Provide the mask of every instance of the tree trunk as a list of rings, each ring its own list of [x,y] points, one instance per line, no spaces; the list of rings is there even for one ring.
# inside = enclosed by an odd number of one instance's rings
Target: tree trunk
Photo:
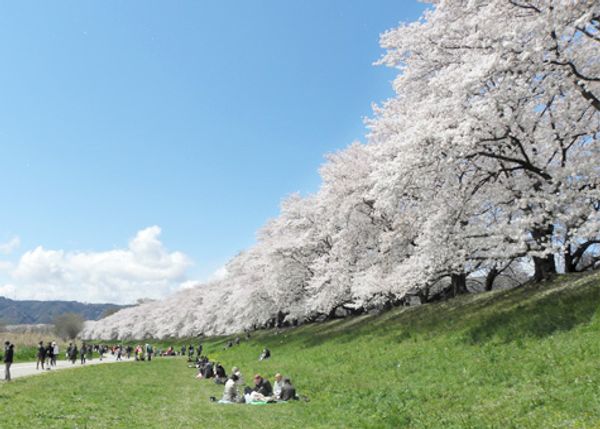
[[[537,282],[548,279],[557,273],[555,259],[553,253],[542,257],[536,256],[533,257],[534,267],[534,280]],[[551,243],[554,227],[553,225],[548,225],[544,227],[534,228],[531,232],[532,236],[535,241],[540,247],[540,249],[544,249]]]
[[[551,254],[544,257],[533,257],[534,267],[534,280],[537,282],[545,280],[550,278],[557,273],[554,256],[555,255]]]
[[[466,273],[462,273],[458,274],[451,274],[451,292],[453,297],[463,294],[468,292],[466,285]]]
[[[487,273],[485,281],[485,291],[490,291],[493,289],[493,285],[495,280],[499,274],[499,272],[496,267],[492,267],[488,273]]]
[[[565,273],[572,273],[576,271],[576,264],[575,264],[573,255],[571,252],[570,245],[567,245],[567,247],[564,252],[563,257],[564,255],[564,267]]]

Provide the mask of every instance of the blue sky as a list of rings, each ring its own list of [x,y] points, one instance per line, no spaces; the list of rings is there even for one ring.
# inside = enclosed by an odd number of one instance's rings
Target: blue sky
[[[55,297],[89,300],[130,300],[140,286],[139,296],[145,296],[144,283],[131,282],[129,296],[90,294],[61,290],[61,279],[46,280],[65,268],[62,264],[67,256],[95,255],[128,248],[137,233],[155,225],[160,227],[143,236],[169,258],[177,251],[187,258],[177,280],[206,279],[237,252],[253,244],[256,230],[277,213],[280,200],[291,192],[314,192],[319,186],[318,168],[325,153],[338,150],[355,140],[364,140],[364,117],[371,115],[371,104],[389,98],[394,71],[371,65],[383,53],[378,44],[379,34],[403,21],[417,20],[425,6],[415,1],[275,1],[120,1],[0,2],[0,198],[3,203],[0,220],[0,293],[17,298]],[[40,254],[41,260],[30,257],[38,247],[58,254]],[[153,289],[150,295],[165,294],[173,289]]]

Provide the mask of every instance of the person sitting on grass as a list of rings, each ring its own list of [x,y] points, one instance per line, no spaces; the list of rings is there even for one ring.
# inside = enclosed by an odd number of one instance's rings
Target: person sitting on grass
[[[265,360],[270,358],[271,354],[270,350],[268,348],[264,348],[260,356],[259,357],[259,361]]]
[[[238,367],[233,366],[231,373],[236,375],[238,380],[237,379],[237,384],[241,386],[242,385],[244,384],[244,379],[242,374]]]
[[[238,392],[237,386],[239,380],[236,374],[232,374],[227,380],[225,384],[224,392],[223,397],[218,403],[227,403],[225,404],[233,403],[237,403],[241,402],[241,398]]]
[[[215,365],[214,362],[211,362],[209,361],[205,364],[203,372],[203,377],[207,379],[212,378],[215,376],[214,369]]]
[[[223,384],[227,381],[227,377],[226,372],[224,368],[220,363],[216,363],[215,368],[215,383],[218,384]]]
[[[296,394],[296,391],[294,387],[291,382],[290,378],[286,378],[284,379],[283,380],[283,384],[280,395],[278,399],[282,401],[298,400],[299,399]]]
[[[198,373],[196,377],[197,378],[204,378],[206,379],[214,377],[214,364],[209,361],[208,358],[204,357],[202,361],[198,366]]]
[[[259,374],[256,374],[254,378],[255,387],[254,387],[253,391],[258,393],[265,397],[271,397],[273,394],[273,390],[270,382]]]
[[[259,373],[254,376],[254,383],[255,385],[253,389],[246,387],[245,392],[244,399],[246,403],[267,402],[272,401],[272,393],[273,395],[272,387],[269,381],[263,378]]]
[[[281,374],[280,373],[276,373],[275,377],[275,381],[273,385],[273,392],[274,396],[276,399],[280,399],[280,397],[283,385],[283,379]]]

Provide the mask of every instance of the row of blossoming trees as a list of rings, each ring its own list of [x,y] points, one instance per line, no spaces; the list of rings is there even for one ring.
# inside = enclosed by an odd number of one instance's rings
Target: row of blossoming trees
[[[305,197],[293,195],[283,202],[280,215],[260,230],[257,244],[234,258],[227,266],[228,276],[194,292],[207,299],[196,307],[197,318],[187,322],[197,332],[223,332],[272,323],[304,321],[333,314],[343,308],[357,311],[401,301],[409,291],[429,300],[436,294],[454,295],[466,292],[468,277],[484,278],[485,289],[491,289],[499,275],[517,263],[529,260],[535,280],[543,280],[559,270],[571,272],[594,268],[600,259],[600,145],[600,3],[594,0],[437,0],[419,21],[383,33],[381,43],[386,52],[378,63],[399,69],[394,84],[395,96],[376,108],[374,118],[369,121],[369,143],[356,143],[329,157],[321,169],[322,185],[316,194]]]

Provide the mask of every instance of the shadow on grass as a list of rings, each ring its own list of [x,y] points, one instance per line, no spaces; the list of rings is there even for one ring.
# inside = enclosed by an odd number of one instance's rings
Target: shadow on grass
[[[530,289],[535,293],[528,298],[520,293],[521,302],[510,300],[514,303],[506,309],[498,308],[497,311],[484,317],[477,325],[467,330],[465,337],[466,342],[472,344],[480,344],[493,341],[503,343],[507,343],[525,338],[544,338],[559,332],[569,331],[582,324],[589,323],[599,309],[600,303],[600,289],[597,275],[583,279],[576,287],[543,293],[543,288],[537,285]]]
[[[419,336],[453,335],[459,330],[466,331],[465,340],[471,344],[495,341],[508,342],[526,337],[545,337],[559,331],[566,331],[591,320],[600,305],[600,275],[587,273],[562,276],[549,283],[531,284],[525,287],[504,291],[466,295],[443,302],[408,308],[397,308],[379,315],[366,315],[309,325],[290,331],[292,341],[300,341],[304,347],[313,347],[332,341],[343,343],[354,341],[359,337],[385,337],[396,344],[405,341],[416,341]]]

